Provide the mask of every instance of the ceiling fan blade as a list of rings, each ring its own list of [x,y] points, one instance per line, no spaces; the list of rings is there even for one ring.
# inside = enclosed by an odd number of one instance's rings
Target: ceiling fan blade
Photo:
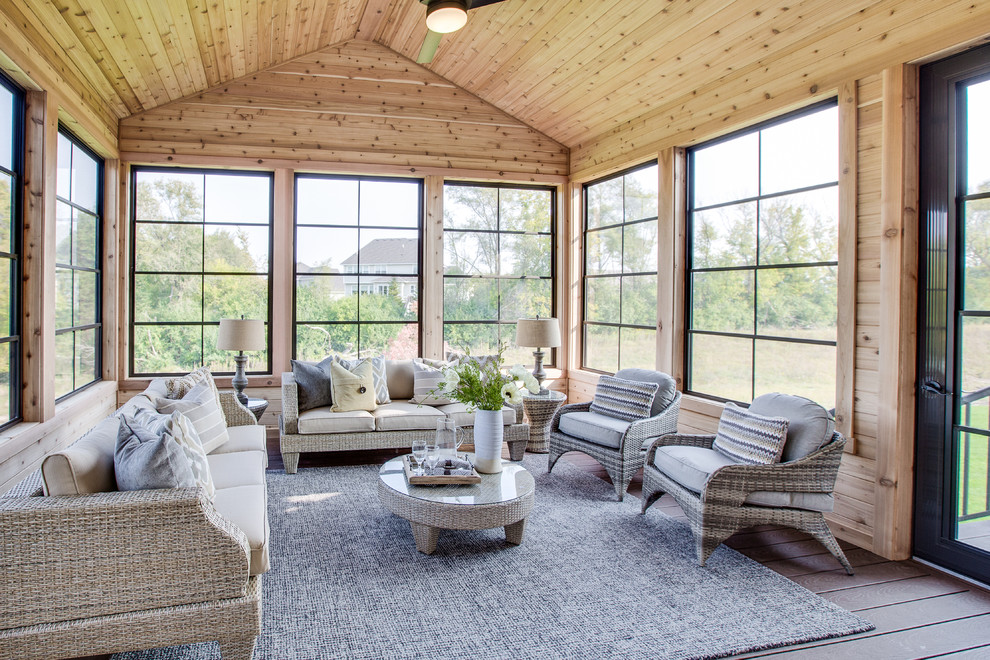
[[[443,34],[429,30],[425,38],[418,56],[416,62],[422,64],[431,62],[438,48]]]
[[[468,0],[468,9],[473,9],[493,4],[504,1],[505,0]]]

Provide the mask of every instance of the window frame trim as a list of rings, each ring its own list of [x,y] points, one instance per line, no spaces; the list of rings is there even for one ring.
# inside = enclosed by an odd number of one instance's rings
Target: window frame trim
[[[657,257],[658,261],[656,271],[644,271],[609,273],[591,275],[587,274],[587,261],[588,251],[587,242],[588,234],[608,229],[623,228],[634,225],[652,222],[657,225],[658,233],[657,241],[659,250],[660,237],[659,232],[659,189],[658,193],[658,215],[591,228],[588,228],[588,187],[624,177],[633,173],[653,166],[660,167],[659,159],[652,159],[623,169],[617,172],[583,183],[581,188],[582,198],[582,232],[581,289],[582,297],[580,313],[581,324],[580,343],[581,348],[579,369],[590,373],[607,375],[617,373],[598,369],[587,365],[587,334],[586,330],[589,325],[601,327],[613,327],[619,330],[617,345],[616,365],[621,371],[621,328],[657,331],[657,323],[652,325],[598,321],[589,321],[587,317],[587,283],[589,279],[620,279],[619,302],[621,319],[621,277],[644,276],[654,275],[657,279],[657,286],[660,287],[660,274],[659,251]],[[625,262],[624,245],[624,230],[623,233],[622,258]]]
[[[297,328],[300,323],[308,323],[297,319],[298,245],[298,227],[355,229],[359,232],[357,249],[358,261],[353,272],[341,272],[337,274],[322,274],[317,277],[342,277],[350,274],[356,279],[354,295],[358,296],[358,319],[350,321],[330,321],[310,322],[314,325],[357,325],[358,349],[360,354],[360,325],[408,325],[409,321],[360,321],[361,278],[374,277],[382,273],[362,272],[360,266],[360,229],[389,230],[401,229],[408,230],[413,228],[379,225],[361,225],[360,220],[360,185],[361,181],[415,183],[418,187],[417,211],[419,216],[417,230],[417,270],[416,274],[386,273],[401,278],[416,279],[417,309],[417,356],[422,354],[424,325],[422,317],[422,300],[419,293],[423,290],[424,250],[426,215],[425,209],[426,183],[424,178],[377,175],[341,174],[318,172],[294,172],[292,191],[293,206],[292,221],[293,249],[291,279],[292,287],[290,353],[291,360],[297,360]],[[298,180],[305,179],[350,180],[358,182],[358,222],[353,225],[298,223]]]
[[[267,178],[269,183],[268,250],[266,344],[267,365],[265,371],[246,371],[246,375],[272,375],[273,365],[273,323],[272,319],[274,282],[273,264],[274,254],[275,173],[269,170],[217,169],[205,167],[144,165],[135,164],[130,167],[129,178],[130,193],[128,203],[129,254],[128,293],[128,350],[127,361],[129,378],[149,378],[179,376],[184,375],[187,371],[169,372],[136,372],[134,368],[135,328],[139,326],[198,326],[202,329],[215,323],[202,321],[196,322],[181,321],[175,322],[138,322],[134,320],[135,286],[135,275],[148,273],[136,271],[136,228],[137,176],[139,172],[182,173],[209,175],[242,176],[247,175]],[[204,187],[203,219],[197,223],[142,221],[151,224],[170,224],[199,225],[203,227],[214,225],[243,226],[245,223],[219,222],[207,222],[206,217],[206,204]],[[233,273],[225,272],[216,274],[256,277],[262,273]],[[233,376],[235,371],[216,371],[213,376]],[[205,276],[212,273],[204,270],[188,274]],[[266,226],[260,223],[247,223],[259,227]],[[152,274],[178,274],[171,271]],[[201,350],[205,352],[205,346],[201,345]]]
[[[58,195],[56,183],[56,204],[61,203],[68,205],[71,209],[94,215],[96,219],[96,268],[77,267],[70,264],[59,264],[56,258],[55,265],[56,273],[59,268],[92,273],[97,277],[95,293],[96,301],[96,322],[82,325],[74,325],[62,328],[55,326],[54,331],[56,337],[63,334],[92,329],[96,329],[95,377],[81,386],[75,386],[75,369],[73,368],[73,389],[55,398],[57,404],[97,383],[104,381],[103,372],[103,292],[105,252],[104,248],[105,188],[105,160],[64,124],[59,122],[57,134],[66,136],[73,148],[78,148],[95,161],[97,165],[96,179],[97,185],[96,208],[91,210]],[[76,358],[76,346],[74,337],[73,342],[73,365]],[[70,196],[71,194],[71,163],[70,165]],[[73,309],[76,295],[73,291]]]
[[[483,279],[500,282],[504,280],[509,281],[536,280],[549,281],[551,288],[551,318],[558,318],[558,274],[557,245],[558,209],[557,187],[550,185],[489,181],[443,180],[443,187],[490,188],[498,190],[532,190],[550,193],[550,228],[548,232],[528,232],[516,230],[451,229],[452,232],[483,234],[499,236],[503,234],[519,236],[532,235],[550,237],[550,276],[506,276],[502,275],[484,276],[462,275],[448,275],[443,272],[443,260],[441,260],[441,285],[448,276],[454,279]],[[516,325],[517,321],[503,321],[499,318],[479,321],[463,320],[448,321],[442,315],[444,307],[444,295],[440,300],[441,320],[441,341],[445,343],[444,328],[448,323],[452,325],[494,325],[499,327],[499,337],[503,325]],[[559,368],[559,348],[550,348],[548,358],[544,363],[544,367]],[[441,237],[448,232],[441,217],[440,225]],[[501,317],[501,288],[499,288],[499,306],[496,314]],[[501,226],[501,208],[499,204],[499,226]]]
[[[13,260],[10,294],[10,310],[13,328],[18,332],[0,337],[0,343],[5,344],[16,342],[18,352],[10,358],[9,409],[9,419],[0,425],[0,430],[8,429],[23,421],[22,381],[23,373],[23,303],[20,283],[23,277],[23,258],[24,254],[23,237],[24,218],[23,193],[25,159],[25,139],[26,103],[24,90],[2,71],[0,71],[0,85],[12,94],[11,170],[0,167],[0,172],[11,176],[13,185],[11,192],[11,243],[12,253],[1,255]]]
[[[750,340],[751,344],[751,376],[749,386],[751,394],[755,394],[756,372],[755,363],[756,341],[761,340],[835,347],[838,361],[839,340],[815,340],[800,338],[787,338],[771,335],[760,335],[757,331],[758,299],[756,289],[758,281],[754,283],[753,301],[754,329],[749,333],[692,329],[692,274],[698,272],[715,272],[777,270],[787,268],[834,267],[838,276],[841,247],[837,245],[837,253],[835,262],[803,262],[795,264],[759,264],[759,237],[757,233],[756,256],[758,261],[753,265],[694,269],[693,234],[693,213],[746,203],[758,203],[764,200],[834,187],[837,193],[837,238],[841,235],[838,225],[841,221],[841,171],[836,172],[835,182],[818,184],[704,206],[694,207],[692,194],[695,177],[695,151],[723,143],[745,135],[762,131],[830,107],[837,108],[837,122],[841,122],[841,109],[837,95],[704,142],[685,148],[685,197],[684,201],[685,223],[684,242],[685,246],[683,312],[683,352],[681,356],[683,368],[683,391],[687,395],[719,403],[731,402],[745,405],[749,403],[691,389],[692,371],[692,335],[721,336]],[[841,170],[841,128],[837,127],[837,149],[839,168]],[[762,169],[762,149],[758,166]],[[837,392],[834,406],[839,404]]]

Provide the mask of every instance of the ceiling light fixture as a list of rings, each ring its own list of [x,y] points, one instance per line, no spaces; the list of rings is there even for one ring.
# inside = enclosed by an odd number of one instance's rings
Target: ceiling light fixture
[[[427,27],[434,32],[443,34],[457,31],[465,25],[467,20],[467,8],[465,0],[439,0],[430,2],[427,8],[427,15],[426,19]]]

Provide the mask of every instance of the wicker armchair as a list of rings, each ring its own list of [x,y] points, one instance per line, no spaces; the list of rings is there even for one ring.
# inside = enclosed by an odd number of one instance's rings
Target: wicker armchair
[[[676,431],[681,397],[680,392],[676,392],[671,403],[650,417],[630,423],[622,435],[617,447],[607,446],[563,432],[560,428],[561,416],[571,413],[589,411],[590,402],[563,405],[555,414],[550,424],[548,472],[552,471],[554,465],[563,454],[572,451],[582,452],[597,460],[604,468],[612,480],[618,499],[622,502],[629,483],[644,463],[644,451],[650,440]],[[623,377],[621,370],[616,376]]]
[[[697,560],[703,566],[717,546],[739,530],[756,525],[773,524],[795,528],[810,534],[830,551],[851,576],[853,570],[825,521],[823,511],[831,508],[811,505],[831,501],[845,440],[839,433],[833,431],[829,442],[803,457],[779,463],[757,465],[747,464],[729,464],[714,470],[703,485],[699,494],[656,465],[657,451],[663,447],[695,447],[711,451],[716,436],[671,434],[660,438],[653,443],[646,453],[643,478],[642,513],[666,492],[680,505],[689,520],[696,543]],[[786,503],[774,502],[782,497],[788,498]],[[799,508],[803,501],[811,508]]]

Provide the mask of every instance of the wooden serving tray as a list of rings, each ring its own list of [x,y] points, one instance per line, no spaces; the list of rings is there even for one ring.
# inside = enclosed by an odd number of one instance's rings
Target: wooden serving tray
[[[403,457],[403,465],[406,478],[408,483],[412,485],[427,485],[476,484],[481,482],[481,477],[473,467],[471,475],[429,475],[417,476],[411,462],[411,456],[407,455]]]

